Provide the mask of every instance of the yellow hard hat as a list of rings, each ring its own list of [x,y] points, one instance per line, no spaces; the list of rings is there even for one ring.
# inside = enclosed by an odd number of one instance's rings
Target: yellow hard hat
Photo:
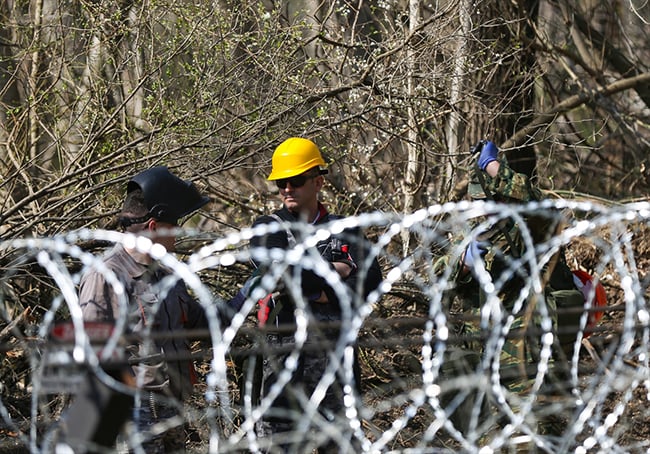
[[[277,147],[274,152],[272,158],[272,170],[267,180],[275,180],[293,177],[299,175],[312,168],[318,166],[326,167],[326,164],[318,147],[315,143],[308,139],[296,137],[293,137],[286,140]]]

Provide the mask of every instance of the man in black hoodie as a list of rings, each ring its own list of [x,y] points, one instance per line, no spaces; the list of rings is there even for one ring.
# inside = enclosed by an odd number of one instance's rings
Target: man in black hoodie
[[[299,448],[293,440],[301,438],[295,431],[299,422],[313,433],[322,423],[315,418],[322,418],[349,432],[351,427],[343,411],[343,368],[339,366],[335,381],[328,385],[323,395],[314,392],[322,380],[331,361],[345,362],[343,357],[335,357],[335,344],[340,341],[343,306],[338,296],[343,292],[352,304],[352,314],[370,293],[378,287],[382,279],[380,266],[376,259],[365,261],[370,246],[360,229],[352,228],[317,242],[311,254],[308,247],[304,253],[305,262],[309,257],[320,256],[341,279],[328,279],[310,268],[297,265],[288,267],[285,274],[291,282],[299,284],[300,290],[291,289],[289,283],[276,290],[274,298],[263,300],[258,310],[258,321],[266,330],[266,342],[268,353],[264,357],[262,372],[261,397],[268,396],[281,371],[285,368],[285,360],[295,344],[295,311],[298,306],[297,299],[304,303],[309,323],[307,340],[291,378],[274,400],[272,406],[257,425],[257,434],[261,437],[270,437],[273,447],[286,451]],[[330,223],[342,217],[331,214],[319,200],[319,194],[325,182],[326,164],[317,145],[309,139],[294,137],[286,140],[275,149],[272,160],[273,167],[268,179],[276,183],[284,206],[270,215],[264,215],[255,220],[253,227],[281,223],[281,227],[276,231],[251,238],[251,248],[279,249],[289,251],[302,242],[306,227]],[[323,436],[324,440],[316,444],[320,452],[353,452],[351,445],[341,446],[341,440],[351,440],[350,434],[337,437]],[[353,374],[355,389],[351,392],[358,392],[360,377],[356,346],[350,343],[354,356]],[[309,413],[306,405],[310,400],[319,402],[318,412],[307,425],[305,419]],[[255,263],[263,273],[273,267],[273,262]],[[305,438],[303,432],[301,441],[304,449]]]

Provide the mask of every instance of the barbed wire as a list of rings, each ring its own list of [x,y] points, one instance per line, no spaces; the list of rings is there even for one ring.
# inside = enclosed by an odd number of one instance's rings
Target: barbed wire
[[[481,201],[434,205],[406,215],[378,212],[358,215],[323,225],[293,225],[300,240],[292,250],[248,248],[249,239],[286,228],[279,223],[246,228],[211,239],[205,232],[179,231],[185,239],[199,238],[203,246],[182,260],[145,237],[110,231],[84,229],[48,238],[4,239],[0,244],[3,259],[0,312],[5,322],[0,332],[5,368],[20,367],[6,358],[22,356],[28,366],[21,374],[25,390],[34,393],[25,415],[8,404],[9,390],[17,387],[4,377],[0,415],[4,425],[29,452],[50,452],[64,405],[51,415],[47,409],[50,402],[74,389],[74,379],[90,373],[118,392],[133,394],[135,390],[104,371],[106,364],[130,361],[118,355],[123,345],[136,339],[128,333],[126,316],[121,316],[100,350],[85,328],[76,290],[82,274],[91,268],[103,274],[125,309],[129,303],[126,290],[100,256],[86,251],[79,244],[98,241],[104,244],[121,244],[148,254],[172,273],[163,284],[169,288],[181,278],[208,315],[208,329],[193,332],[143,333],[151,341],[163,336],[189,336],[200,341],[190,358],[204,366],[200,394],[185,405],[184,420],[200,428],[201,440],[195,442],[197,452],[263,451],[273,448],[255,433],[255,425],[273,409],[273,400],[291,385],[303,353],[319,348],[330,352],[328,367],[311,395],[296,390],[303,411],[287,441],[299,441],[301,446],[316,446],[327,438],[336,440],[342,452],[494,452],[530,445],[547,452],[635,451],[649,448],[650,442],[634,433],[635,417],[649,421],[645,405],[634,406],[637,399],[647,399],[650,389],[648,342],[650,316],[647,305],[647,247],[640,244],[650,218],[650,203],[637,203],[614,206],[562,200],[547,200],[518,206]],[[545,271],[557,253],[566,251],[576,262],[582,254],[590,259],[581,265],[607,287],[607,308],[584,307],[574,332],[573,348],[563,360],[558,354],[553,310],[545,299]],[[487,227],[506,219],[519,223],[527,249],[523,256],[511,260],[501,279],[494,280],[480,259],[474,276],[486,299],[478,312],[460,311],[453,298],[458,287],[453,272],[470,241]],[[270,391],[256,403],[241,390],[253,387],[252,378],[239,368],[237,358],[267,355],[274,349],[262,342],[269,331],[255,325],[253,314],[259,301],[280,286],[295,300],[294,323],[283,327],[295,342],[282,352],[284,365]],[[346,290],[344,281],[314,249],[318,242],[356,227],[373,234],[365,260],[357,266],[362,279],[375,258],[381,262],[384,280],[365,298]],[[295,275],[289,269],[311,270],[331,284],[341,305],[341,320],[329,325],[315,321]],[[541,342],[536,363],[525,365],[530,380],[519,393],[508,388],[501,355],[509,339],[533,337]],[[214,273],[253,262],[271,265],[238,311],[223,317],[225,307],[238,288],[223,289]],[[536,243],[525,223],[530,214],[560,221],[564,227],[545,241]],[[40,273],[49,287],[37,289],[48,300],[40,300],[37,311],[15,293],[28,276]],[[335,380],[343,383],[344,415],[323,415],[318,409],[326,390]],[[501,296],[508,281],[524,271],[527,277],[511,308],[503,306]],[[354,345],[364,351],[364,386],[356,392]],[[63,343],[51,338],[53,328],[66,319],[71,323],[71,337]],[[538,323],[523,331],[514,321],[533,305]],[[604,321],[589,333],[585,331],[590,313],[606,311]],[[563,425],[549,434],[539,429],[539,422],[553,416]],[[337,337],[317,345],[310,341],[312,334],[335,329]],[[417,246],[405,255],[400,247],[403,232],[408,232]],[[459,334],[456,326],[469,322],[482,328],[478,334]],[[388,363],[391,370],[383,379],[373,371]],[[479,340],[483,352],[460,348]],[[434,263],[444,256],[446,265],[437,269]],[[560,321],[570,312],[556,311]],[[389,360],[391,356],[402,358],[407,364]]]

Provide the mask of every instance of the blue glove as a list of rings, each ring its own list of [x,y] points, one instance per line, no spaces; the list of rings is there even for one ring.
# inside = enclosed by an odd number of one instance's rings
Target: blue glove
[[[480,169],[484,171],[489,163],[497,160],[498,150],[497,146],[493,142],[489,141],[485,141],[483,145],[482,149],[478,158],[478,165]]]
[[[479,257],[483,257],[486,253],[487,249],[485,245],[473,239],[468,246],[465,252],[464,260],[464,264],[469,267],[473,267],[476,259]]]

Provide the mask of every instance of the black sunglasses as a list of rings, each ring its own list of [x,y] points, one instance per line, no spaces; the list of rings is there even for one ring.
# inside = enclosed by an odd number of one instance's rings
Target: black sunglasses
[[[306,182],[310,179],[316,178],[320,174],[302,174],[292,177],[283,179],[275,180],[276,185],[280,189],[286,189],[288,183],[291,183],[292,188],[299,188],[305,185]]]

